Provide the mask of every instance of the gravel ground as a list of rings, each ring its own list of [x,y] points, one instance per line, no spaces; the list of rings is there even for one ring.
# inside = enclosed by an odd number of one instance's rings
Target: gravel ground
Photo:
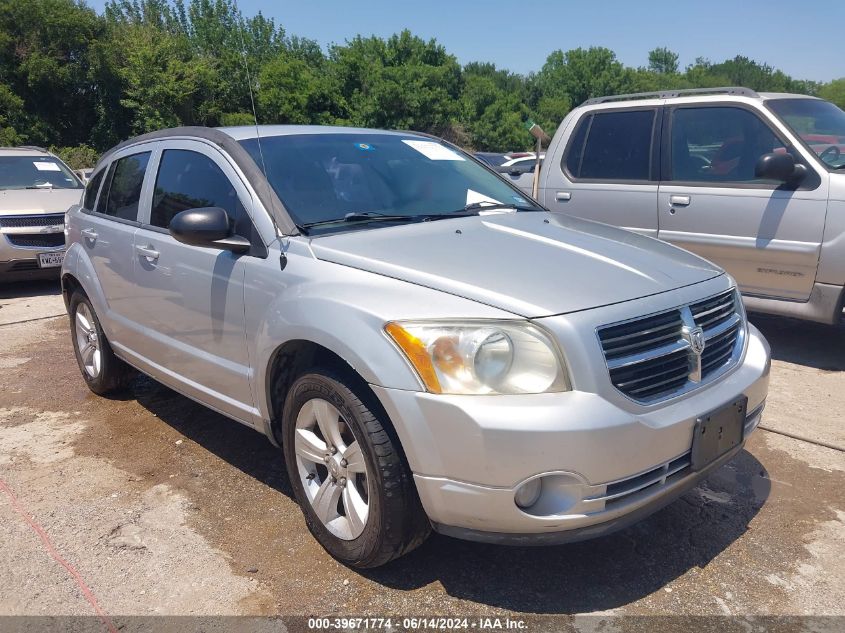
[[[139,378],[125,398],[101,399],[87,392],[74,361],[66,317],[54,284],[0,288],[0,479],[7,487],[0,494],[0,615],[92,615],[96,611],[77,580],[81,580],[104,615],[422,615],[652,615],[845,615],[845,331],[767,317],[752,318],[771,341],[775,360],[765,428],[752,435],[743,454],[678,501],[640,524],[607,538],[553,548],[505,548],[464,542],[434,535],[421,549],[383,568],[359,573],[337,564],[312,539],[292,498],[280,453],[261,436],[202,407],[147,378]],[[575,619],[588,631],[596,620]]]

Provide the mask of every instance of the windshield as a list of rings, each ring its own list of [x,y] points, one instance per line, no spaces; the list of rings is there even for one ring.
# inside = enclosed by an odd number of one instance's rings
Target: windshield
[[[81,189],[82,185],[75,175],[65,166],[53,157],[47,156],[0,156],[0,189],[48,189],[52,188],[71,189]]]
[[[301,227],[336,220],[342,224],[348,215],[358,218],[363,214],[411,217],[447,215],[462,211],[468,205],[504,204],[540,208],[473,160],[438,141],[409,135],[369,133],[329,133],[261,137],[261,153],[255,138],[240,142],[260,166],[263,157],[269,182],[297,224]],[[378,224],[365,222],[367,229]],[[347,222],[339,228],[353,228]],[[354,228],[362,228],[359,221]]]
[[[837,169],[845,166],[845,112],[830,102],[813,99],[775,99],[766,102],[768,106],[830,168]]]

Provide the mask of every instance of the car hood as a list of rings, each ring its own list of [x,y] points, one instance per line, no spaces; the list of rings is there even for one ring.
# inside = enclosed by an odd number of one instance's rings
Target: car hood
[[[311,245],[316,258],[399,279],[477,301],[529,318],[572,312],[630,300],[701,282],[723,273],[718,267],[688,252],[651,238],[594,222],[542,212],[521,212],[478,216],[356,231],[314,238]]]
[[[80,202],[83,189],[13,189],[9,190],[0,190],[0,215],[34,214],[66,212],[71,206]]]

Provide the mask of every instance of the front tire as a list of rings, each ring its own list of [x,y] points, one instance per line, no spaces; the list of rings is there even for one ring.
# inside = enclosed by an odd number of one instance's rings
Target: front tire
[[[430,525],[418,498],[411,474],[400,451],[397,440],[388,431],[387,422],[381,420],[361,387],[353,391],[354,382],[329,371],[302,375],[291,386],[283,414],[283,446],[287,470],[297,499],[312,534],[332,556],[351,567],[368,568],[380,566],[406,553],[421,544],[430,533]]]
[[[70,304],[71,336],[75,354],[81,373],[89,389],[99,395],[107,395],[127,388],[136,374],[134,370],[115,355],[103,331],[95,311],[87,296],[78,290],[71,297]]]

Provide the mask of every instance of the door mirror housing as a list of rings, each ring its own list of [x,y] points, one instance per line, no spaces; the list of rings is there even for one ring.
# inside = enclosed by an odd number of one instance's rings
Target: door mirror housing
[[[169,226],[169,232],[177,241],[194,246],[214,248],[228,250],[234,253],[244,253],[250,250],[251,246],[250,242],[243,237],[232,234],[228,215],[224,209],[217,207],[206,207],[184,210],[173,217]]]
[[[796,183],[801,181],[807,175],[807,168],[802,164],[796,162],[794,156],[789,153],[769,153],[760,157],[755,168],[755,177],[781,181],[787,183]]]

